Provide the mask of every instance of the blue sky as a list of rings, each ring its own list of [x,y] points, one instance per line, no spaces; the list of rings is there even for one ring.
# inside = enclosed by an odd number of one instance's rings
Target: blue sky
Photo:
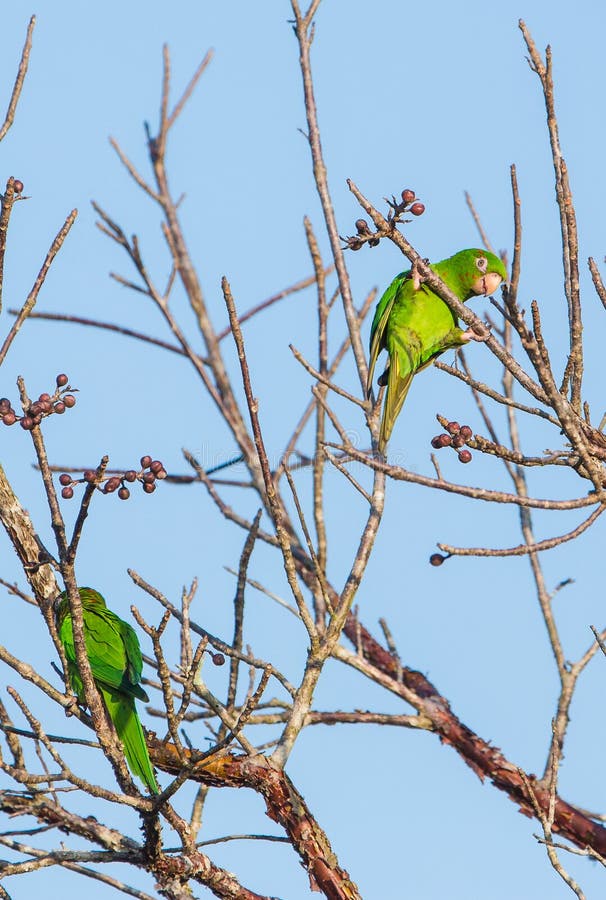
[[[108,271],[130,275],[126,259],[94,228],[93,198],[140,240],[151,270],[161,281],[168,272],[156,211],[131,182],[107,141],[111,134],[146,173],[143,121],[157,122],[163,42],[171,47],[175,93],[182,88],[209,47],[216,55],[169,142],[169,167],[174,193],[186,192],[181,215],[214,321],[227,322],[219,282],[227,274],[240,311],[312,272],[301,220],[310,216],[326,257],[329,253],[309,162],[297,51],[288,3],[105,3],[98,7],[40,0],[30,70],[15,125],[0,148],[1,178],[20,177],[30,198],[13,210],[6,266],[2,334],[10,327],[6,309],[22,304],[54,234],[74,206],[79,217],[43,289],[38,309],[103,318],[167,338],[160,317],[140,298],[110,281]],[[407,235],[423,255],[436,260],[479,241],[462,193],[469,190],[495,248],[512,250],[512,216],[509,165],[517,164],[524,223],[521,305],[538,298],[556,366],[566,358],[566,312],[552,171],[540,84],[527,65],[517,17],[523,16],[540,48],[552,43],[560,133],[576,202],[582,258],[604,259],[603,96],[600,66],[606,12],[586,1],[559,18],[544,0],[519,5],[324,1],[318,14],[313,60],[323,144],[340,233],[349,235],[360,212],[344,181],[350,176],[373,202],[411,186],[426,205],[426,214],[407,226]],[[387,616],[405,663],[428,674],[464,722],[529,772],[542,772],[558,688],[526,560],[455,561],[435,571],[426,564],[436,542],[503,547],[520,542],[516,510],[494,510],[411,486],[391,484],[378,543],[358,598],[361,618],[370,628]],[[539,829],[492,787],[481,784],[453,752],[425,733],[354,726],[310,729],[298,743],[288,769],[365,897],[469,900],[569,896],[531,835]],[[180,450],[185,446],[207,463],[227,458],[235,448],[192,373],[178,357],[94,330],[31,322],[23,328],[3,368],[0,393],[16,399],[15,378],[23,373],[32,394],[48,389],[62,370],[80,390],[77,408],[49,421],[45,433],[53,462],[91,465],[106,451],[115,465],[129,467],[148,451],[173,472],[187,471]],[[184,583],[201,580],[193,616],[213,632],[229,637],[234,581],[223,567],[236,564],[244,535],[221,522],[201,489],[162,485],[153,497],[99,498],[84,532],[78,569],[80,582],[96,585],[124,617],[133,601],[150,620],[160,614],[125,574],[130,566],[176,601]],[[245,336],[269,454],[276,459],[309,395],[309,379],[289,354],[290,341],[312,359],[315,345],[315,295],[309,290],[245,325]],[[600,520],[590,534],[544,558],[548,586],[574,578],[555,604],[568,656],[575,660],[590,643],[589,624],[604,626],[601,580],[594,562],[603,534]],[[561,777],[562,796],[590,809],[604,809],[602,688],[606,664],[596,657],[578,688]],[[429,451],[437,411],[481,429],[471,398],[443,374],[431,369],[416,380],[390,444],[410,468],[430,474]],[[298,900],[311,894],[290,848],[257,842],[219,846],[211,854],[252,889]],[[247,640],[297,678],[306,644],[296,621],[253,590],[248,597]],[[338,473],[329,473],[330,578],[342,585],[365,511]],[[28,436],[16,427],[0,432],[3,465],[45,540],[52,535]],[[203,837],[272,829],[257,796],[217,790],[210,796]],[[369,684],[331,663],[317,689],[316,708],[408,710]],[[3,643],[51,676],[52,648],[35,613],[4,596],[8,614]],[[583,269],[587,397],[598,421],[602,412],[602,309]],[[383,288],[405,264],[396,248],[385,243],[347,256],[356,303],[373,287]],[[0,109],[8,99],[30,11],[17,3],[3,10]],[[14,900],[44,888],[75,898],[84,888],[73,875],[45,870],[8,886]],[[478,458],[465,469],[444,456],[445,474],[475,484],[508,485],[496,463]],[[584,489],[571,476],[538,474],[528,480],[538,496],[572,496]],[[278,593],[286,594],[281,567],[263,548],[256,548],[250,573]],[[599,895],[602,872],[582,859],[564,857],[589,897]],[[557,444],[560,436],[531,423],[522,434],[529,454]],[[579,517],[536,517],[539,538],[572,528]],[[467,355],[482,378],[501,377],[485,349],[477,345]],[[4,537],[2,577],[24,583]],[[365,444],[361,417],[339,405],[347,426]],[[356,391],[351,361],[345,362],[339,382]],[[225,672],[206,671],[210,687],[220,692]],[[330,342],[335,349],[345,333],[337,313]],[[109,889],[87,881],[90,899],[109,896]],[[225,355],[237,381],[236,356],[226,341]],[[186,812],[192,796],[184,790],[181,809]],[[124,820],[124,827],[136,836],[136,821]]]

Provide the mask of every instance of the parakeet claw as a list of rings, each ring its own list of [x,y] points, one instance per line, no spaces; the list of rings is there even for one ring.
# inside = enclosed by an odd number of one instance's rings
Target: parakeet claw
[[[483,342],[487,340],[490,335],[490,328],[487,326],[483,326],[484,329],[482,333],[479,333],[470,328],[466,330],[461,333],[461,339],[465,341],[472,341]]]
[[[69,717],[78,713],[79,704],[77,698],[72,695],[69,700],[65,707],[65,716]]]

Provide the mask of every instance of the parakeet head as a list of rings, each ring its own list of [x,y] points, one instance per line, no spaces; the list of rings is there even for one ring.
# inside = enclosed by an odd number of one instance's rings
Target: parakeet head
[[[507,272],[501,259],[489,251],[475,248],[463,250],[449,258],[433,266],[437,273],[462,300],[466,300],[475,295],[488,295],[494,293],[501,283],[507,281]]]
[[[104,607],[106,606],[105,600],[99,592],[94,589],[87,587],[80,587],[79,592],[82,603],[86,606],[97,604]],[[65,616],[69,611],[69,602],[67,592],[63,591],[54,602],[54,609],[56,620],[60,624]]]

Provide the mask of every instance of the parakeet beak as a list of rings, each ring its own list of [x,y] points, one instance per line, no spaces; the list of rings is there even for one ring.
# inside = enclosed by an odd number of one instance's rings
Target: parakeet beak
[[[494,272],[492,273],[486,273],[475,280],[472,286],[472,290],[474,294],[487,296],[495,292],[503,280],[500,275]]]

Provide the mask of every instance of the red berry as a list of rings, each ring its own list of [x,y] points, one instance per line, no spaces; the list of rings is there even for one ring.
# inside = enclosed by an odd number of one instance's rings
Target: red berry
[[[216,666],[223,666],[225,662],[225,657],[221,652],[217,652],[212,654],[212,658],[213,662]]]
[[[116,491],[119,487],[121,483],[118,477],[112,476],[114,477],[109,478],[105,485],[104,490],[106,493],[110,493]]]
[[[461,434],[454,434],[452,441],[452,446],[457,449],[461,448],[464,445],[465,441]]]
[[[143,491],[147,493],[151,493],[155,491],[156,487],[155,483],[144,483],[143,486]]]
[[[153,460],[150,465],[149,467],[151,471],[155,474],[157,474],[162,468],[163,470],[163,463],[158,460]]]
[[[27,416],[23,416],[20,421],[21,427],[25,430],[31,430],[34,426],[34,421],[31,417]]]
[[[69,380],[67,375],[63,373],[56,376],[56,383],[58,387],[61,387],[66,386]]]
[[[66,407],[68,408],[72,408],[74,407],[76,403],[76,399],[73,395],[69,394],[68,394],[63,397],[63,401]]]
[[[51,399],[49,394],[45,392],[41,394],[40,393],[39,400],[41,402],[47,401]]]
[[[363,235],[371,234],[371,230],[368,224],[364,219],[361,218],[355,221],[355,226],[358,234]]]
[[[467,425],[463,425],[460,430],[460,435],[463,439],[465,441],[469,440],[472,436],[473,433],[471,428]]]
[[[472,455],[470,451],[465,449],[459,452],[458,457],[460,462],[466,464],[470,462],[472,458]]]
[[[431,446],[435,449],[439,449],[442,447],[441,440],[441,435],[436,435],[438,436],[433,437],[431,441]]]
[[[72,479],[70,475],[66,473],[64,473],[60,475],[59,479],[59,483],[64,486],[66,486],[71,485],[72,481]]]
[[[446,424],[446,430],[452,435],[457,434],[460,430],[459,422],[452,421]]]
[[[442,565],[446,558],[442,555],[438,553],[435,553],[430,556],[429,561],[432,566],[437,567]]]
[[[144,475],[143,474],[142,480],[144,484],[153,484],[155,481],[156,477],[153,472],[149,472]]]
[[[61,492],[61,496],[65,499],[70,499],[73,497],[74,493],[73,488],[69,486],[67,486],[63,488]]]
[[[54,404],[54,411],[59,414],[63,414],[65,412],[66,408],[65,404],[63,401],[59,401]]]
[[[411,203],[415,200],[415,192],[410,189],[406,189],[402,191],[401,196],[403,203],[407,205]]]
[[[16,415],[14,411],[10,411],[3,415],[3,423],[8,426],[15,424],[16,420]]]
[[[137,475],[137,473],[133,470],[129,470],[124,473],[124,478],[127,482],[132,483],[136,481]]]
[[[450,446],[452,443],[452,439],[450,435],[444,433],[438,436],[439,442],[439,446],[442,447]]]
[[[149,467],[152,461],[152,458],[148,455],[144,455],[146,456],[141,457],[140,463],[143,470]]]
[[[122,486],[118,492],[118,495],[121,500],[127,500],[130,496],[130,492],[128,488],[124,486]]]
[[[14,188],[15,192],[19,194],[22,193],[24,186],[22,181],[15,178],[14,183]]]
[[[410,208],[410,213],[416,216],[419,216],[423,214],[425,210],[424,204],[420,202],[414,202]]]
[[[0,399],[0,415],[10,411],[11,407],[11,404],[8,398],[4,397]]]
[[[86,470],[83,474],[84,479],[87,483],[91,483],[95,481],[96,477],[96,472],[92,470]]]
[[[161,480],[167,477],[167,473],[168,474],[164,468],[162,468],[158,472],[154,473],[156,474],[156,478]]]

